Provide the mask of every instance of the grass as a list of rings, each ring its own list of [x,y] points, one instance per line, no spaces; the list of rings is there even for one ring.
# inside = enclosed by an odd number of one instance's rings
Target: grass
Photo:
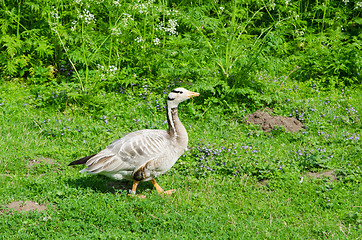
[[[329,1],[325,3],[310,1],[197,1],[192,3],[188,1],[56,1],[50,4],[47,0],[27,0],[15,3],[0,1],[0,46],[0,148],[0,225],[1,239],[287,239],[362,239],[362,200],[360,196],[362,176],[361,125],[362,100],[361,77],[361,16],[362,5],[360,1]],[[67,167],[71,161],[99,151],[128,132],[143,129],[166,129],[165,100],[169,91],[179,86],[200,92],[200,96],[181,104],[179,108],[180,117],[189,134],[189,149],[167,173],[156,180],[165,189],[178,189],[172,196],[160,196],[149,182],[139,184],[138,191],[145,199],[126,195],[131,183],[114,181],[104,177],[79,174],[80,167]],[[298,133],[286,132],[281,126],[264,133],[259,126],[245,124],[244,117],[266,107],[273,109],[273,115],[297,118],[305,127]],[[17,211],[9,209],[8,205],[18,201],[38,203],[46,207],[45,211]]]
[[[87,239],[91,238],[108,239],[271,239],[357,239],[361,237],[361,151],[359,139],[347,140],[351,135],[360,136],[361,125],[357,115],[361,110],[361,93],[358,89],[347,92],[337,91],[316,95],[301,85],[298,93],[288,90],[289,81],[285,90],[280,90],[279,95],[286,94],[291,100],[281,108],[276,110],[278,114],[287,115],[303,105],[305,132],[293,134],[280,130],[265,134],[255,126],[245,125],[240,119],[247,111],[237,116],[220,115],[217,108],[203,112],[195,111],[200,102],[189,102],[180,106],[181,118],[190,135],[190,149],[168,173],[158,178],[159,184],[165,189],[178,189],[172,196],[159,196],[150,183],[141,183],[138,192],[147,196],[145,200],[128,196],[126,190],[131,187],[131,183],[114,181],[103,177],[80,175],[78,167],[67,167],[68,163],[77,158],[100,150],[112,141],[127,132],[148,127],[166,128],[164,111],[154,111],[154,98],[162,102],[163,95],[152,95],[144,99],[131,91],[124,94],[105,93],[95,97],[101,101],[110,101],[99,115],[70,106],[64,113],[51,108],[35,107],[34,97],[28,87],[15,81],[2,83],[0,145],[3,150],[0,156],[0,201],[2,205],[0,225],[3,239],[60,239],[67,238]],[[28,200],[46,205],[47,210],[42,212],[20,212],[5,210],[10,202]],[[333,171],[334,178],[309,176],[311,172],[322,172]],[[236,171],[225,171],[229,166],[236,166]],[[335,109],[339,105],[353,107],[354,111],[342,107]],[[252,146],[253,151],[245,150],[244,146]],[[225,162],[226,166],[216,165],[220,162]],[[209,170],[200,165],[208,164]]]

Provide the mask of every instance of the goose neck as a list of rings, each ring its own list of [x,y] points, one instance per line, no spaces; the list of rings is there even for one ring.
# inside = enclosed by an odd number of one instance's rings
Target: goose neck
[[[182,124],[178,116],[176,107],[172,108],[167,108],[167,119],[169,128],[168,132],[170,135],[172,139],[174,139],[181,144],[187,146],[188,138],[187,133],[185,128]]]

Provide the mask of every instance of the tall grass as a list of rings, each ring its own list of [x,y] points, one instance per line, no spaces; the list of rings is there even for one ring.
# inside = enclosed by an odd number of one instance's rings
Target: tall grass
[[[351,85],[360,83],[360,21],[361,7],[359,2],[329,1],[325,3],[310,1],[251,2],[245,1],[213,2],[183,2],[179,3],[158,1],[57,1],[53,2],[33,0],[22,2],[7,2],[3,0],[0,20],[2,24],[1,51],[0,65],[3,77],[20,77],[34,84],[44,84],[50,82],[75,82],[82,91],[103,89],[113,91],[118,88],[146,81],[151,84],[166,86],[176,81],[195,84],[199,89],[212,93],[223,91],[235,94],[245,102],[259,95],[252,83],[257,80],[257,72],[265,70],[275,76],[288,75],[293,71],[291,77],[327,87]],[[71,74],[63,66],[63,60],[71,65]]]

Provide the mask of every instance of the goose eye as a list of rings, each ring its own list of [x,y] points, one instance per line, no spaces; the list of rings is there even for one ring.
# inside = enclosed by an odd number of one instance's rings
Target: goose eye
[[[183,91],[179,91],[180,94],[183,94]]]

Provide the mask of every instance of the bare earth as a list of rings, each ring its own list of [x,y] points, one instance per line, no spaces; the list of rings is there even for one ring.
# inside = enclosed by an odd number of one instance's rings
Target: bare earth
[[[267,132],[271,130],[276,126],[280,126],[284,127],[287,131],[293,132],[297,132],[301,130],[303,126],[301,122],[295,118],[291,117],[278,116],[274,116],[270,115],[267,111],[257,111],[253,113],[248,115],[243,119],[248,123],[251,124],[256,124],[261,126],[263,130]]]
[[[35,210],[40,213],[41,212],[47,209],[46,208],[46,207],[35,202],[31,201],[25,201],[27,202],[19,201],[15,201],[17,202],[13,202],[5,206],[7,207],[7,208],[15,210],[21,212],[23,212]]]

